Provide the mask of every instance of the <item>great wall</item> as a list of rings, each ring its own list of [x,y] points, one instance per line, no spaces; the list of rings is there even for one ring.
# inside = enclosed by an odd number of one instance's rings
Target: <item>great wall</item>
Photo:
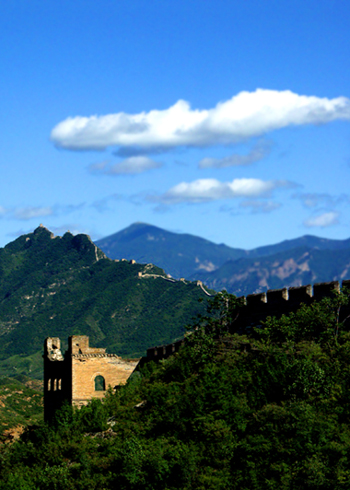
[[[185,340],[181,339],[166,345],[157,346],[147,349],[146,356],[136,360],[123,359],[115,354],[107,354],[105,348],[93,348],[89,346],[89,336],[71,336],[69,340],[69,348],[63,357],[60,348],[60,338],[47,337],[44,346],[44,420],[49,421],[53,416],[56,410],[65,401],[74,406],[80,406],[85,404],[93,398],[103,398],[109,385],[114,388],[125,383],[134,370],[148,362],[153,361],[157,362],[167,358],[179,351]],[[265,293],[253,294],[239,298],[242,305],[237,309],[237,316],[230,331],[243,332],[250,327],[258,326],[269,316],[279,317],[284,314],[294,312],[303,304],[309,305],[313,302],[332,296],[340,291],[340,282],[333,282],[274,290],[269,290]],[[340,314],[340,320],[350,324],[350,305],[342,307]],[[350,280],[343,280],[342,287],[350,290]]]
[[[68,349],[64,357],[61,352],[60,339],[56,337],[50,337],[45,340],[44,349],[44,420],[50,421],[58,407],[62,405],[65,401],[74,406],[81,406],[86,404],[93,398],[104,398],[108,386],[115,387],[125,383],[138,364],[138,360],[131,360],[123,359],[115,354],[107,354],[105,348],[93,348],[89,346],[89,336],[70,336],[68,344]]]
[[[274,290],[269,290],[263,293],[253,294],[240,298],[243,305],[239,309],[237,313],[237,318],[234,323],[234,331],[243,332],[246,328],[260,325],[267,317],[280,316],[294,312],[303,304],[309,305],[314,301],[319,301],[326,297],[332,297],[334,293],[339,292],[341,287],[350,289],[350,280],[343,280],[342,287],[338,281],[295,287],[286,288]],[[157,361],[162,360],[167,358],[179,350],[184,341],[183,339],[166,345],[157,346],[147,349],[146,357],[142,358],[142,362]],[[342,308],[340,321],[346,318],[350,315],[350,305]],[[350,318],[346,321],[350,324]]]

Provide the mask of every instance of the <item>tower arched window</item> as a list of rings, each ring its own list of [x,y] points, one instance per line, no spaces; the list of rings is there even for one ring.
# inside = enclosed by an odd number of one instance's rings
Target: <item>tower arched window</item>
[[[105,391],[105,380],[103,376],[99,375],[97,377],[96,375],[94,382],[95,380],[95,391]]]

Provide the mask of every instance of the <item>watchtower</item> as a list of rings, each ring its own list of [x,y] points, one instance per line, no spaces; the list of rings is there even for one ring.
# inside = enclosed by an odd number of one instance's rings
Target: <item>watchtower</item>
[[[125,360],[115,354],[107,354],[105,348],[93,348],[89,346],[89,336],[71,336],[68,340],[68,349],[63,357],[61,350],[60,338],[50,337],[45,340],[44,347],[44,415],[45,421],[52,419],[55,411],[66,401],[74,406],[81,406],[86,404],[93,398],[103,398],[108,387],[114,388],[119,385],[124,385],[138,364],[138,360]]]

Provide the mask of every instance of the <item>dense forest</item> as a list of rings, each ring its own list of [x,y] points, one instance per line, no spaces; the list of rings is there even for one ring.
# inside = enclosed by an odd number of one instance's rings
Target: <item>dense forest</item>
[[[50,426],[41,424],[27,428],[20,440],[0,447],[0,489],[12,490],[61,489],[189,490],[250,489],[341,489],[350,487],[350,330],[338,319],[342,306],[348,302],[348,293],[342,293],[302,308],[291,315],[268,319],[262,326],[245,335],[227,334],[235,319],[236,298],[227,294],[218,295],[210,305],[208,315],[198,318],[180,352],[163,362],[147,364],[114,393],[110,389],[103,402],[95,400],[79,411],[65,405]]]

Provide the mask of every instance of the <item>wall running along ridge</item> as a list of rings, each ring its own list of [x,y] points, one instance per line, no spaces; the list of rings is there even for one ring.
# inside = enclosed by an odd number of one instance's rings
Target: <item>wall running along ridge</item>
[[[150,361],[158,361],[169,357],[179,350],[185,341],[184,339],[165,345],[153,347],[147,350],[147,355],[140,360],[125,360],[114,354],[107,354],[105,348],[93,348],[89,346],[89,336],[72,336],[68,338],[69,347],[64,357],[61,352],[60,339],[56,337],[50,337],[45,340],[44,349],[44,417],[46,421],[50,421],[56,411],[65,401],[74,406],[81,406],[86,404],[93,398],[103,398],[108,387],[114,388],[125,383],[135,369]],[[236,332],[242,333],[249,327],[259,326],[269,316],[279,316],[297,311],[302,304],[309,305],[326,297],[331,297],[340,291],[340,282],[333,282],[297,287],[269,290],[265,293],[253,294],[239,298],[243,305],[237,309],[237,317],[230,327],[231,333]],[[341,308],[340,321],[350,316],[350,305]],[[350,289],[350,280],[342,281],[342,287]],[[349,318],[345,321],[350,322]]]
[[[269,290],[265,293],[253,294],[239,298],[243,304],[237,311],[237,317],[230,329],[231,333],[237,332],[242,334],[248,327],[257,327],[268,317],[279,317],[297,311],[302,304],[310,305],[313,301],[319,301],[326,297],[331,297],[336,293],[340,293],[340,284],[337,280],[332,282],[322,283],[297,287],[286,288],[275,290]],[[179,350],[185,340],[182,339],[178,341],[170,344],[148,348],[146,357],[141,358],[140,365],[150,361],[158,361],[167,358]],[[340,321],[346,318],[350,315],[350,305],[341,308]],[[342,287],[350,290],[350,280],[343,280]],[[346,322],[350,322],[349,318]]]

